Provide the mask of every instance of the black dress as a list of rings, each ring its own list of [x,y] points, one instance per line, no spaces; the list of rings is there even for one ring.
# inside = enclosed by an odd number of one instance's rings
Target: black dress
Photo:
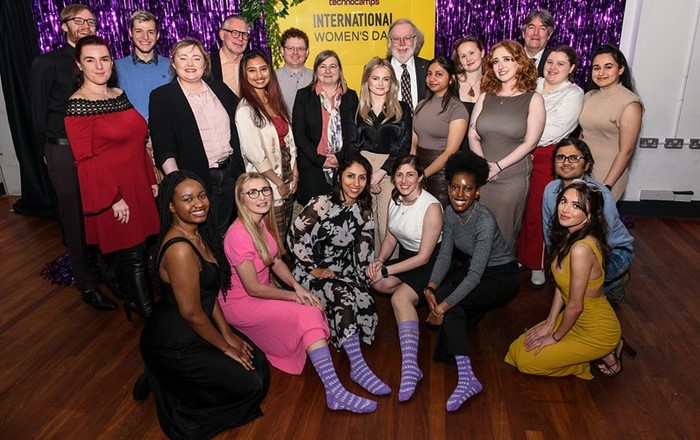
[[[240,426],[262,414],[259,405],[267,393],[269,382],[268,364],[264,354],[253,343],[240,333],[236,332],[254,348],[253,371],[246,371],[243,366],[197,335],[181,316],[170,285],[161,281],[161,297],[156,306],[153,314],[146,323],[141,336],[140,349],[145,362],[149,381],[155,396],[159,421],[163,432],[170,438],[194,439],[209,438],[229,428]],[[186,242],[192,246],[201,263],[200,286],[202,308],[215,326],[212,315],[219,289],[219,275],[218,266],[205,260],[194,246],[185,238],[177,237],[166,242],[161,251],[161,256],[169,246],[177,242]]]

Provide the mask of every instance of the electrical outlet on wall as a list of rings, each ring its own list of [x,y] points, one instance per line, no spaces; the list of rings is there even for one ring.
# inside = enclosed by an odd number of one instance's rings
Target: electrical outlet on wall
[[[692,149],[700,149],[700,138],[693,138],[689,139],[689,148]]]
[[[640,145],[639,143],[640,148],[657,148],[658,146],[658,138],[650,138],[642,137],[644,138],[640,138]]]
[[[684,142],[683,138],[666,138],[664,143],[664,147],[668,149],[681,149],[683,146],[683,142]]]

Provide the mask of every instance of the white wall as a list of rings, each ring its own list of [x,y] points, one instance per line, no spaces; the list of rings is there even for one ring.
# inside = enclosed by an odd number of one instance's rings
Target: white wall
[[[7,194],[14,195],[19,195],[21,190],[20,185],[19,165],[14,148],[10,131],[5,100],[1,85],[0,86],[0,180],[4,182]]]
[[[645,106],[645,112],[641,136],[659,138],[659,149],[637,149],[630,170],[630,180],[623,200],[639,201],[641,190],[694,190],[693,200],[700,200],[700,150],[689,150],[688,143],[690,138],[700,138],[700,33],[698,27],[700,16],[700,0],[627,0],[627,7],[621,43],[621,47],[630,60],[637,88]],[[686,140],[681,150],[671,150],[663,148],[663,140],[668,137],[680,137]]]

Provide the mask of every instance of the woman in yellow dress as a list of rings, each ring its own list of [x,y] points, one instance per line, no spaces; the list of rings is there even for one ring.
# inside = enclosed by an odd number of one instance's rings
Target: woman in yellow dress
[[[603,291],[605,261],[610,256],[610,249],[605,239],[607,226],[603,214],[603,198],[599,188],[581,181],[575,181],[561,192],[557,199],[557,215],[552,218],[552,235],[551,270],[557,286],[548,318],[527,331],[511,344],[505,359],[510,364],[527,374],[554,376],[574,375],[583,379],[592,379],[589,362],[594,361],[604,375],[615,376],[622,370],[621,355],[623,344],[619,322]]]

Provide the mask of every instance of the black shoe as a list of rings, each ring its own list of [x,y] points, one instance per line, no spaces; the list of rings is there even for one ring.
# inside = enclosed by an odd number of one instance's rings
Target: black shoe
[[[132,398],[137,401],[141,401],[145,400],[152,390],[148,377],[147,373],[143,372],[138,378],[134,385],[132,392]]]
[[[88,304],[94,308],[98,310],[106,310],[111,311],[117,309],[117,305],[107,296],[99,290],[96,286],[95,288],[81,291],[81,296],[84,302]]]

